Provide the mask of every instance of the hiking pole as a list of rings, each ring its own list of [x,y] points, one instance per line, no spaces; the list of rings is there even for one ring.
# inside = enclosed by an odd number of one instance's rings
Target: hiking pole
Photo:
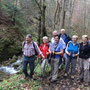
[[[37,56],[37,61],[35,67],[34,72],[37,73],[37,68],[38,70],[39,64],[41,66],[39,58]]]

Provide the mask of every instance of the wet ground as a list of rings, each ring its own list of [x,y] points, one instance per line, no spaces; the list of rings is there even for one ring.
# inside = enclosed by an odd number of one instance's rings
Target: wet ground
[[[18,59],[18,60],[12,63],[9,63],[12,61],[6,61],[1,63],[0,66],[0,82],[4,80],[4,79],[8,79],[10,76],[11,75],[12,75],[19,72],[21,67],[22,60],[20,59]]]

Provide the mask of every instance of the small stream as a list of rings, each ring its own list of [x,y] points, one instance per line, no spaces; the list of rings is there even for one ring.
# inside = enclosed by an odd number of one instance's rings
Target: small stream
[[[17,73],[20,72],[20,69],[22,65],[22,59],[23,58],[19,59],[15,62],[7,66],[1,65],[0,68],[0,80],[1,82],[4,78],[8,78],[9,76]]]

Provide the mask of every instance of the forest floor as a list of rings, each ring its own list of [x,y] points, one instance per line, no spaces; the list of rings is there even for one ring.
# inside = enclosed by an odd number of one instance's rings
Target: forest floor
[[[71,79],[69,75],[66,79],[63,75],[64,75],[64,70],[59,71],[59,76],[57,80],[58,81],[54,83],[50,83],[49,78],[50,66],[49,68],[47,71],[47,78],[43,79],[39,76],[41,76],[41,73],[40,64],[38,64],[35,69],[35,73],[33,79],[29,79],[29,80],[24,79],[24,75],[22,71],[20,73],[13,75],[11,75],[9,79],[5,79],[1,82],[0,83],[0,90],[90,90],[90,86],[88,87],[84,87],[84,82],[78,82],[78,81],[77,79],[79,74],[77,70],[76,73],[74,80]]]
[[[64,72],[62,71],[61,71],[57,80],[58,81],[54,83],[50,83],[49,79],[48,78],[43,81],[43,86],[44,86],[42,90],[90,90],[90,86],[88,87],[84,87],[84,82],[82,82],[78,81],[78,77],[79,73],[77,71],[74,79],[74,80],[71,79],[69,75],[66,79],[64,76]]]

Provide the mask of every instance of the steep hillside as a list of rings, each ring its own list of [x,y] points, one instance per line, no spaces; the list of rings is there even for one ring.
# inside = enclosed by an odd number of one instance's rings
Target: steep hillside
[[[5,4],[4,5],[2,1],[2,4],[0,1],[0,62],[6,60],[7,60],[13,56],[13,55],[17,55],[21,53],[21,45],[24,38],[24,34],[26,33],[25,28],[24,24],[25,25],[22,11],[11,3]]]
[[[23,37],[20,33],[20,36],[17,29],[17,33],[13,28],[9,28],[9,26],[2,24],[0,26],[0,61],[6,60],[11,57],[15,54],[17,55],[20,54],[21,50],[21,42],[23,39]]]

